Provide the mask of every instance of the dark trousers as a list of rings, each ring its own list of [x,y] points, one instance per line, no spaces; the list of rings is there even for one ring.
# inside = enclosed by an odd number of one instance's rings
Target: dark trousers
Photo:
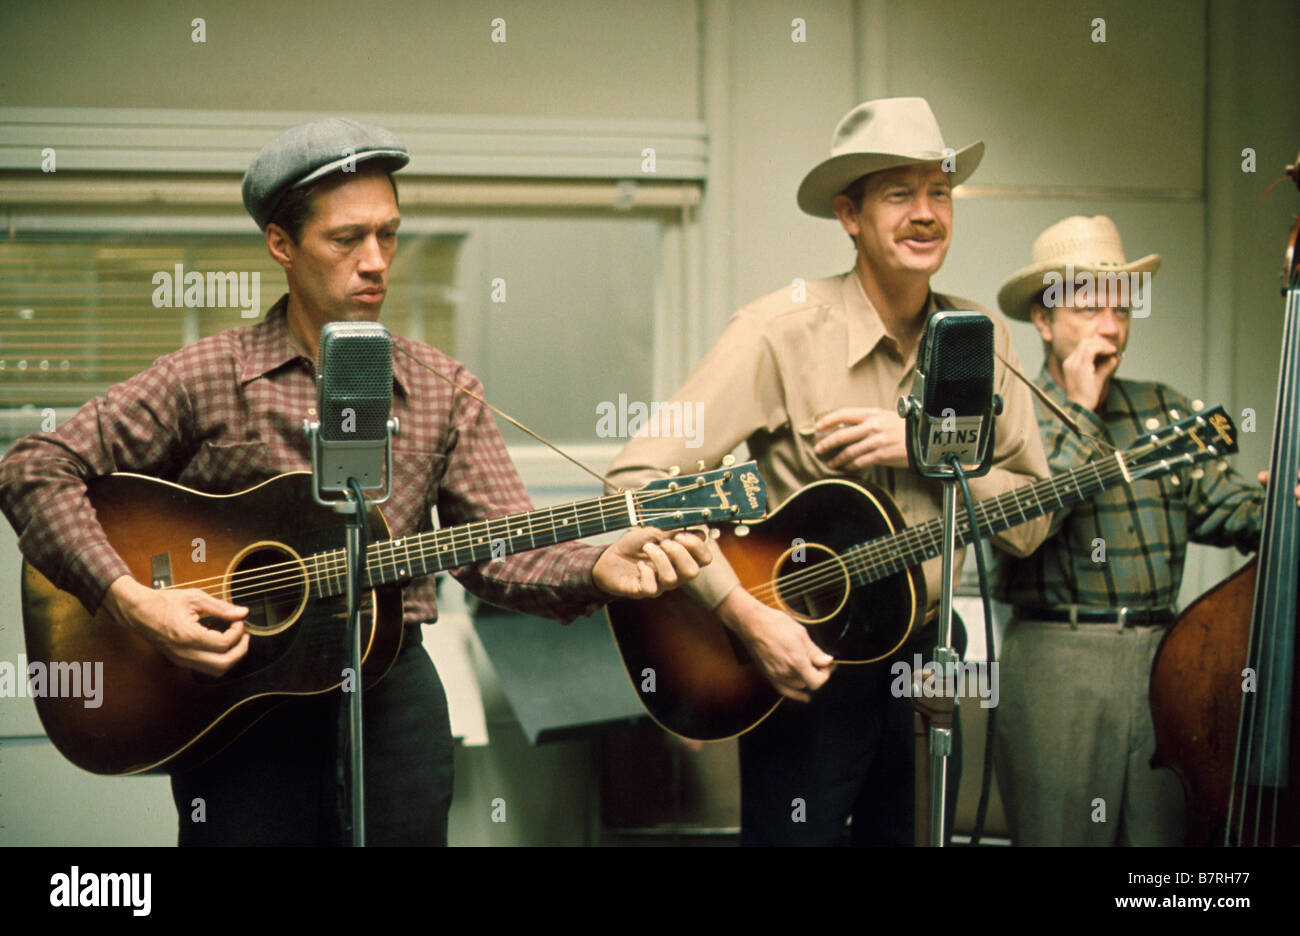
[[[178,811],[180,845],[333,845],[343,843],[337,761],[341,692],[281,703],[222,753],[193,771],[172,776],[173,795]],[[372,845],[445,845],[453,781],[453,749],[445,694],[435,668],[421,647],[419,626],[405,628],[402,649],[388,675],[363,695],[366,843]]]
[[[920,653],[924,662],[932,661],[937,629],[934,623],[924,628],[890,659],[876,663],[840,666],[808,704],[785,700],[763,723],[740,738],[742,813],[742,845],[843,845],[846,819],[852,818],[851,843],[856,846],[878,845],[909,846],[914,844],[915,755],[912,699],[891,695],[892,663],[901,659],[911,665],[914,653]],[[949,830],[955,809],[961,764],[960,729],[955,723],[953,752],[948,761],[947,811]],[[967,636],[959,618],[954,613],[953,644],[964,655]]]

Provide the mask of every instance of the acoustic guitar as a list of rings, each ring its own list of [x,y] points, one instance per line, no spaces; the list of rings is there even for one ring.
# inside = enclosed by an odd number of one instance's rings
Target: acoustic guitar
[[[245,624],[251,638],[247,655],[222,677],[210,677],[172,663],[143,637],[120,626],[102,607],[95,616],[26,562],[22,574],[22,604],[29,670],[43,671],[44,685],[29,683],[39,716],[52,742],[70,761],[94,773],[120,775],[181,770],[197,765],[231,742],[274,705],[288,697],[326,693],[343,686],[347,664],[345,518],[313,501],[311,473],[294,471],[236,494],[216,496],[139,475],[115,474],[89,482],[88,495],[109,540],[137,580],[160,589],[198,588],[251,609]],[[368,687],[384,676],[400,649],[403,614],[399,587],[415,577],[637,525],[674,529],[700,524],[724,524],[763,516],[766,509],[766,487],[751,462],[693,475],[658,480],[639,490],[374,543],[366,549],[362,679]],[[95,706],[79,680],[101,666]],[[374,536],[388,536],[388,529],[377,507],[368,512]]]
[[[890,657],[921,622],[928,604],[920,564],[942,554],[942,520],[937,518],[908,528],[889,495],[871,484],[832,479],[813,483],[785,501],[771,517],[752,526],[723,531],[716,542],[751,595],[805,625],[816,644],[844,663],[870,663]],[[773,712],[782,699],[721,619],[680,590],[643,602],[616,600],[605,609],[625,667],[645,709],[661,727],[692,740],[723,740],[748,731]],[[1221,459],[1237,451],[1235,425],[1222,407],[1214,407],[1147,434],[1126,450],[975,504],[981,534],[997,533],[1043,515],[1070,508],[1111,487],[1169,473],[1181,466]],[[972,540],[968,514],[959,508],[956,538],[959,548]]]

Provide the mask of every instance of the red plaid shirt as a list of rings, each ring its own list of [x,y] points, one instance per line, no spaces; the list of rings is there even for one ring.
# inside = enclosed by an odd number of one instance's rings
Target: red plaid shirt
[[[85,480],[122,470],[167,479],[207,493],[235,493],[287,471],[310,470],[310,441],[300,428],[304,419],[316,417],[315,365],[292,344],[286,317],[287,293],[257,325],[225,331],[160,358],[151,368],[96,397],[54,431],[19,439],[0,463],[0,506],[18,533],[20,551],[56,585],[79,598],[88,609],[97,609],[111,583],[129,570],[108,542],[85,495]],[[436,506],[442,523],[449,526],[533,509],[489,411],[399,354],[395,354],[393,409],[401,430],[394,440],[392,498],[381,508],[395,538],[431,529],[430,508]],[[601,549],[577,544],[562,544],[452,571],[467,588],[487,601],[526,612],[568,620],[597,610],[608,598],[593,585],[591,572]],[[460,363],[431,347],[395,336],[395,342],[456,382],[481,395],[481,385]],[[432,576],[412,581],[403,591],[406,621],[429,621],[438,616]]]

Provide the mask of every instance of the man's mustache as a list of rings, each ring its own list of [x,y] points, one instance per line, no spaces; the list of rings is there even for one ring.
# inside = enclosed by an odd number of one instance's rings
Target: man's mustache
[[[947,238],[947,230],[938,224],[921,227],[912,226],[908,228],[900,235],[899,239],[902,240],[915,238],[920,239],[934,239],[941,240]]]

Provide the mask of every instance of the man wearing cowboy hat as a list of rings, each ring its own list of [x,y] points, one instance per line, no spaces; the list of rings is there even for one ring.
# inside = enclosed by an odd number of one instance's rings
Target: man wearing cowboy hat
[[[1155,742],[1146,694],[1152,659],[1178,596],[1188,540],[1249,551],[1257,546],[1264,493],[1229,470],[1199,472],[1183,469],[1174,476],[1143,480],[1101,494],[1053,517],[1051,538],[1032,556],[999,561],[998,597],[1016,607],[1003,639],[995,761],[1013,839],[1018,844],[1181,844],[1184,819],[1183,793],[1173,772],[1149,768]],[[1162,260],[1154,253],[1128,263],[1116,227],[1109,218],[1075,216],[1047,228],[1032,245],[1032,264],[1006,279],[997,298],[1007,317],[1033,323],[1044,343],[1045,361],[1036,383],[1091,439],[1081,439],[1044,407],[1038,419],[1052,473],[1065,472],[1097,456],[1130,446],[1143,431],[1195,412],[1187,398],[1164,384],[1116,377],[1130,334],[1131,319],[1151,313],[1151,278]]]
[[[895,98],[867,102],[848,112],[833,134],[831,155],[808,174],[798,190],[798,205],[812,216],[837,219],[856,244],[856,264],[848,274],[785,287],[741,309],[673,399],[702,406],[712,415],[700,448],[669,438],[634,438],[614,461],[610,474],[627,487],[661,475],[672,465],[720,458],[743,442],[760,464],[773,508],[811,481],[844,476],[869,480],[891,494],[909,524],[939,515],[942,489],[908,470],[904,429],[895,404],[912,386],[917,346],[927,318],[935,309],[977,309],[972,302],[931,292],[930,279],[944,262],[952,234],[952,187],[972,174],[984,151],[981,142],[954,151],[945,147],[936,119],[924,98]],[[689,588],[730,627],[786,702],[741,739],[742,839],[746,844],[835,844],[851,815],[854,843],[911,845],[913,824],[912,715],[908,700],[890,696],[887,666],[836,667],[793,618],[755,599],[720,555]],[[999,368],[996,387],[1007,405],[999,423],[994,468],[971,483],[978,497],[992,496],[1047,475],[1028,390]],[[1042,541],[1048,522],[1042,518],[997,536],[999,544],[1022,555]],[[932,622],[900,653],[930,656],[937,638]],[[931,607],[939,594],[940,560],[923,567]],[[1015,358],[1007,327],[992,313],[999,353]]]

